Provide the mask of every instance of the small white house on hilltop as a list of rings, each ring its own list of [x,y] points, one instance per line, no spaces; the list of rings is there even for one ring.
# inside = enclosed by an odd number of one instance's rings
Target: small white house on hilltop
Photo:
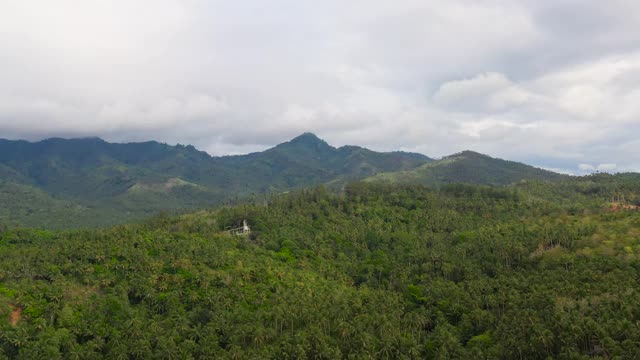
[[[251,231],[251,230],[246,220],[247,219],[244,219],[241,227],[235,228],[228,230],[228,233],[232,235],[243,236],[249,235]]]

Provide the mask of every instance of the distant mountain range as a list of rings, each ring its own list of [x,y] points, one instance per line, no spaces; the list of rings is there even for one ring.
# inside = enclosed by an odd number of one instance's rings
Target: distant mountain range
[[[55,138],[36,142],[0,140],[0,223],[47,227],[101,226],[144,218],[161,211],[187,210],[213,206],[235,199],[258,194],[274,193],[323,184],[338,190],[348,182],[360,180],[423,184],[433,186],[457,182],[492,185],[504,185],[526,179],[557,180],[566,176],[519,163],[507,161],[468,151],[446,157],[437,161],[421,154],[402,152],[377,152],[356,146],[333,147],[313,134],[307,133],[265,151],[245,155],[213,157],[190,146],[171,146],[153,141],[123,144],[106,142],[98,138],[66,139]]]
[[[109,143],[97,138],[71,139],[49,139],[38,142],[0,140],[0,222],[44,227],[108,225],[143,218],[163,210],[169,211],[201,208],[220,204],[231,199],[246,197],[252,194],[276,193],[303,187],[327,183],[337,187],[349,181],[358,180],[383,172],[410,170],[433,160],[423,155],[401,152],[382,153],[355,146],[333,147],[312,134],[307,133],[263,152],[237,156],[213,157],[190,146],[171,146],[153,141],[123,144]]]

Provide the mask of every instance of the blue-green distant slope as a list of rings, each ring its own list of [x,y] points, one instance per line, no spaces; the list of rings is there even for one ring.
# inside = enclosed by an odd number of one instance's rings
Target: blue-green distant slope
[[[544,180],[553,181],[568,178],[568,176],[556,173],[520,163],[494,158],[471,151],[463,151],[463,152],[446,157],[438,161],[428,163],[411,170],[395,172],[387,172],[375,175],[366,179],[368,181],[381,181],[404,184],[419,184],[433,186],[455,183],[461,183],[485,185],[506,185],[526,179],[533,180]]]
[[[106,225],[144,218],[160,211],[173,211],[210,207],[224,202],[257,194],[276,193],[326,183],[342,185],[348,181],[359,180],[380,172],[410,170],[432,160],[423,155],[399,152],[381,153],[354,146],[335,148],[311,133],[306,133],[268,150],[247,155],[214,157],[191,146],[172,146],[153,141],[137,143],[109,143],[98,138],[68,139],[53,138],[37,142],[0,140],[0,179],[5,189],[21,189],[32,195],[16,195],[0,204],[0,221],[35,226]],[[63,210],[67,208],[89,209],[80,214]],[[21,211],[24,206],[29,207],[34,211]],[[33,214],[49,214],[47,218]]]

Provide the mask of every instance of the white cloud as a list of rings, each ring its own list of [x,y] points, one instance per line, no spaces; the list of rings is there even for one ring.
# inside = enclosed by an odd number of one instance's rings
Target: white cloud
[[[460,103],[471,102],[475,102],[477,107],[487,102],[486,97],[498,93],[500,93],[512,87],[513,83],[500,73],[491,72],[479,74],[472,78],[468,79],[449,81],[441,85],[433,97],[436,104],[447,106],[458,107]]]
[[[536,106],[543,105],[545,101],[543,97],[525,88],[523,85],[514,83],[501,73],[490,72],[488,73],[482,73],[468,79],[449,81],[442,84],[433,96],[434,102],[438,105],[449,109],[474,113],[480,112],[487,113],[503,112],[515,108],[526,106]]]
[[[399,3],[371,0],[306,2],[281,0],[268,4],[255,0],[233,2],[192,0],[84,1],[6,0],[0,6],[0,137],[35,139],[50,136],[101,136],[114,141],[155,139],[175,143],[190,143],[216,154],[253,151],[271,146],[304,131],[314,131],[335,145],[359,144],[382,150],[403,149],[439,156],[467,148],[497,156],[564,169],[578,169],[579,164],[593,164],[594,169],[616,162],[616,170],[640,169],[640,143],[635,139],[640,130],[640,59],[639,4],[621,0],[604,3],[487,0],[480,2],[432,0],[409,0]]]
[[[560,168],[548,167],[539,167],[542,168],[542,169],[554,172],[567,175],[581,175],[576,172],[576,171],[569,169]]]
[[[588,164],[579,164],[578,167],[580,173],[582,174],[586,174],[596,172],[606,172],[610,173],[615,172],[619,169],[618,168],[617,164],[613,163],[605,163],[601,164],[594,165]]]
[[[615,164],[610,163],[608,164],[600,164],[597,166],[597,170],[603,172],[611,172],[617,169],[617,165]]]

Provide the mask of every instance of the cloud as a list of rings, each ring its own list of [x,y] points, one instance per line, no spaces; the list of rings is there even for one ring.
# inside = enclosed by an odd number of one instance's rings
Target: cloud
[[[509,151],[524,158],[535,155],[558,159],[585,160],[627,162],[625,169],[637,171],[637,156],[631,149],[638,146],[633,132],[640,127],[640,109],[637,105],[638,87],[627,80],[636,76],[640,63],[640,52],[623,55],[614,55],[589,63],[555,69],[539,77],[517,82],[500,73],[482,73],[469,78],[444,82],[433,95],[433,104],[448,111],[463,112],[468,116],[459,123],[459,133],[470,137],[498,143],[497,152],[509,145]],[[610,171],[615,168],[604,166],[598,171]],[[490,148],[487,143],[479,145]]]
[[[435,103],[453,110],[472,112],[483,112],[488,113],[504,111],[516,107],[527,105],[539,101],[536,94],[528,91],[510,80],[504,74],[493,72],[488,73],[482,73],[468,79],[450,81],[441,85],[433,97]]]
[[[596,169],[593,165],[587,164],[579,164],[579,170],[584,171],[589,171],[591,172],[596,170]]]
[[[561,168],[547,167],[539,167],[542,168],[542,169],[554,172],[567,175],[580,175],[579,173],[574,170]]]
[[[610,172],[616,170],[617,166],[618,165],[614,164],[608,163],[610,164],[599,164],[597,167],[598,171],[605,172]]]
[[[580,174],[587,174],[597,172],[603,172],[612,173],[619,169],[618,168],[617,164],[613,163],[606,163],[602,164],[595,165],[587,164],[579,164],[578,169]]]
[[[336,145],[357,144],[380,150],[404,149],[439,156],[469,148],[504,158],[530,162],[544,167],[581,170],[578,164],[616,165],[615,170],[640,170],[640,144],[634,135],[640,133],[640,31],[640,4],[619,0],[603,3],[586,3],[573,0],[552,3],[529,0],[466,2],[410,0],[392,4],[375,0],[305,2],[282,0],[267,4],[256,0],[235,1],[159,0],[92,2],[29,0],[7,0],[0,5],[0,137],[36,139],[52,136],[100,136],[113,141],[159,140],[174,143],[189,143],[215,154],[240,153],[263,149],[310,130]]]

